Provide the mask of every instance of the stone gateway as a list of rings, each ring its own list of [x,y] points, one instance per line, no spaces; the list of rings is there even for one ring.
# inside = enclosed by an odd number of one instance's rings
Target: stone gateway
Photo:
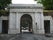
[[[43,10],[43,6],[40,4],[10,4],[9,9],[10,14],[9,15],[9,23],[8,34],[15,34],[23,32],[22,29],[25,30],[27,29],[29,33],[30,32],[31,32],[35,34],[44,34],[44,21]]]
[[[8,7],[9,11],[9,15],[5,15],[4,17],[4,15],[0,16],[0,33],[9,34],[16,34],[26,32],[37,34],[48,34],[53,33],[53,11],[47,10],[49,11],[45,10],[44,12],[43,7],[41,4],[10,4]]]

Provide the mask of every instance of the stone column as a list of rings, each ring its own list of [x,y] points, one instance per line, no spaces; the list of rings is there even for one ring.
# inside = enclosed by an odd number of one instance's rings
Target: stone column
[[[20,33],[20,17],[18,13],[16,13],[16,27],[17,33]]]
[[[49,19],[50,17],[50,33],[53,33],[53,17],[50,16]]]
[[[0,33],[2,33],[2,18],[0,16]]]
[[[35,13],[35,28],[36,26],[35,30],[36,28],[36,33],[40,34],[39,33],[40,25],[40,13],[36,12]]]
[[[16,13],[10,13],[9,18],[9,27],[8,34],[16,34],[17,33],[16,30]]]
[[[45,33],[44,28],[44,17],[42,12],[40,12],[40,28],[39,32],[40,34],[44,34]]]
[[[36,27],[35,23],[36,19],[35,18],[35,14],[32,14],[32,21],[33,33],[36,34]]]
[[[44,22],[43,17],[43,13],[37,12],[35,14],[35,29],[36,31],[35,32],[39,34],[44,34]]]

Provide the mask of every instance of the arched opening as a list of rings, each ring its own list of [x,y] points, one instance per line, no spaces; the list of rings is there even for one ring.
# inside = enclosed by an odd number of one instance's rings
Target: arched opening
[[[21,34],[23,32],[32,32],[32,17],[30,15],[26,14],[25,14],[21,17],[20,24],[20,30]]]

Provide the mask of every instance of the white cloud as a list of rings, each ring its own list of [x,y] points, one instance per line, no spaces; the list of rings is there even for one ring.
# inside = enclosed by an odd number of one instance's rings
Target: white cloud
[[[15,4],[35,4],[37,3],[33,0],[12,0],[12,3]]]

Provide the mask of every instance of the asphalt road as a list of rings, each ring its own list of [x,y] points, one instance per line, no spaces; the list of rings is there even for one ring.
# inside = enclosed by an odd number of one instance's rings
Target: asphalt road
[[[13,35],[7,34],[0,34],[0,40],[53,40],[53,37],[45,37],[45,35],[40,35],[29,33],[24,33],[20,34],[16,34],[14,35],[12,34]]]

